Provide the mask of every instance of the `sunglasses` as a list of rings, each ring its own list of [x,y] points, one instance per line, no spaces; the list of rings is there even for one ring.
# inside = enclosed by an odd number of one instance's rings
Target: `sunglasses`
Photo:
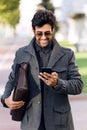
[[[38,37],[42,37],[44,34],[47,38],[48,37],[52,36],[52,32],[48,31],[44,32],[37,31],[36,33],[35,31],[35,35]]]

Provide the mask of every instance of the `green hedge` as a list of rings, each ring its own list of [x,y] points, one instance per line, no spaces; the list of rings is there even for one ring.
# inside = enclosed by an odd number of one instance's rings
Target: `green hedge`
[[[87,92],[87,52],[77,52],[76,54],[75,52],[76,58],[76,62],[79,68],[79,72],[81,73],[84,84],[83,92]]]

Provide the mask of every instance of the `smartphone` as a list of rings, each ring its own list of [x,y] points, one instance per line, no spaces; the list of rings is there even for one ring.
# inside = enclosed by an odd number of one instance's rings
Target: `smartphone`
[[[41,72],[46,72],[50,74],[52,73],[52,68],[48,67],[42,67]]]

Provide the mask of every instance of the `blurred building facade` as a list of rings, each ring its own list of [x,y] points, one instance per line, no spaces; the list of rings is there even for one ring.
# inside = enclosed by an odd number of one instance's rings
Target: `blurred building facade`
[[[74,1],[70,0],[67,0],[68,4],[67,6],[67,3],[65,8],[65,4],[64,0],[62,0],[62,6],[60,7],[64,8],[63,12],[61,12],[61,17],[62,15],[63,19],[67,19],[65,20],[66,22],[64,23],[67,23],[66,29],[66,33],[67,37],[62,37],[64,38],[63,41],[65,38],[69,41],[74,44],[75,44],[77,51],[87,51],[87,35],[86,37],[87,31],[87,0],[75,0],[77,1],[73,0]],[[68,9],[68,11],[68,12],[67,14],[66,9]],[[69,9],[67,8],[71,8]]]
[[[54,1],[56,2],[53,2],[56,8],[55,14],[56,12],[57,19],[59,22],[59,33],[58,31],[57,36],[58,40],[67,40],[74,44],[78,45],[79,43],[79,45],[82,44],[85,48],[85,44],[87,47],[87,36],[86,38],[87,30],[87,0],[65,0],[67,1],[63,0],[60,0],[60,4],[58,7],[57,4],[58,2],[55,0]]]

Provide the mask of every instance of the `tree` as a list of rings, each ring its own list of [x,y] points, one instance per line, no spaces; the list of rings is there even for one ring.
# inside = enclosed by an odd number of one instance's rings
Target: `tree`
[[[42,3],[38,4],[41,6],[45,8],[46,9],[51,10],[54,14],[55,9],[53,5],[50,1],[51,0],[42,0]]]
[[[16,25],[19,21],[20,15],[19,8],[19,4],[20,0],[0,0],[0,23],[7,24],[11,25],[14,29]]]
[[[55,8],[51,2],[49,1],[51,0],[42,0],[42,3],[38,4],[38,7],[42,7],[46,9],[50,10],[54,13],[55,12]],[[55,34],[58,30],[58,22],[56,22],[55,29]]]

